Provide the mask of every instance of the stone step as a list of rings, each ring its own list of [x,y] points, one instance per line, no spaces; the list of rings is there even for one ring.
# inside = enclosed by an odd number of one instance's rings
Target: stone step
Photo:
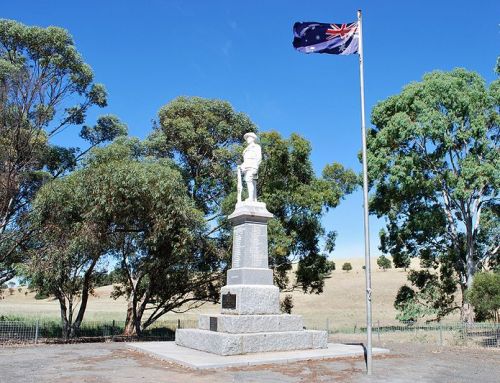
[[[221,288],[221,302],[222,300],[221,311],[222,314],[255,315],[262,314],[280,314],[279,290],[278,287],[271,285],[227,285]],[[229,301],[235,304],[231,306],[224,304]],[[230,297],[232,299],[226,299]]]
[[[299,331],[303,330],[303,318],[299,315],[282,314],[278,315],[232,315],[216,314],[212,315],[206,314],[202,314],[199,318],[199,329],[206,330],[229,333],[247,333],[270,332]]]
[[[259,352],[280,351],[327,348],[327,335],[326,331],[305,330],[299,331],[269,332],[238,334],[223,333],[199,329],[178,329],[176,332],[176,339],[175,341],[177,345],[221,355],[234,355]]]

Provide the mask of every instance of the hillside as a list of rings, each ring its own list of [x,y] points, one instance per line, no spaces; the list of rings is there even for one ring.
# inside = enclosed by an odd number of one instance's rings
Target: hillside
[[[365,286],[364,269],[362,271],[363,259],[337,260],[337,268],[326,281],[323,294],[303,294],[300,290],[292,293],[294,305],[293,313],[304,315],[308,326],[316,325],[321,326],[325,325],[327,317],[332,328],[355,326],[362,326],[365,321]],[[375,324],[378,320],[384,324],[395,323],[396,311],[393,306],[394,299],[399,287],[406,282],[406,273],[401,269],[379,270],[376,266],[376,261],[372,260],[373,319]],[[53,299],[35,300],[34,293],[27,293],[24,287],[20,293],[16,288],[12,296],[8,291],[4,291],[4,299],[0,300],[0,315],[14,315],[45,318],[59,318],[59,306],[57,301]],[[124,299],[113,300],[109,296],[113,286],[106,286],[96,289],[95,296],[90,297],[85,320],[125,320],[126,303]],[[209,304],[180,316],[186,319],[195,319],[198,313],[215,313],[219,310],[218,305]],[[344,262],[350,262],[354,268],[349,272],[340,270]],[[167,314],[166,318],[179,317],[179,314]],[[411,267],[417,267],[417,263],[413,263]],[[457,315],[448,319],[458,319]]]

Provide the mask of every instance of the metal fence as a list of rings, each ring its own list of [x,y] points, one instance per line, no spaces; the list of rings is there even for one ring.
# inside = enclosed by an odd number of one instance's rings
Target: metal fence
[[[430,343],[440,345],[475,347],[500,348],[500,324],[496,323],[476,323],[468,324],[463,322],[443,323],[428,323],[408,322],[392,324],[385,324],[379,321],[374,321],[372,329],[372,339],[374,344],[382,345],[386,342],[409,342]],[[366,341],[366,327],[355,324],[349,327],[337,328],[333,326],[331,321],[327,318],[323,323],[316,321],[305,321],[305,327],[309,329],[326,330],[329,334],[329,338],[331,342],[342,343],[361,343]]]
[[[490,323],[480,323],[468,324],[460,322],[450,323],[417,323],[413,322],[390,324],[385,324],[379,321],[374,321],[372,336],[374,345],[382,345],[386,342],[417,342],[456,346],[500,348],[500,324]],[[180,328],[197,328],[197,320],[172,319],[158,321],[142,332],[141,337],[123,336],[125,325],[125,321],[84,321],[76,335],[75,341],[111,341],[160,340],[173,341],[175,337],[175,329]],[[40,342],[60,342],[63,337],[63,330],[60,322],[56,321],[30,320],[18,321],[0,321],[0,344],[23,342],[35,343]],[[330,317],[322,321],[305,320],[305,327],[309,329],[326,330],[329,334],[330,342],[341,343],[364,343],[366,339],[366,328],[355,324],[348,327],[336,327]]]
[[[197,327],[197,320],[187,320],[176,319],[157,321],[143,331],[140,337],[134,336],[124,336],[125,321],[84,321],[75,335],[74,341],[123,341],[146,340],[162,340],[171,341],[175,339],[175,330],[178,328],[190,328]],[[63,328],[60,322],[51,320],[32,320],[0,321],[0,344],[11,343],[18,343],[59,342],[63,340]]]
[[[38,342],[39,328],[39,321],[34,322],[14,321],[0,321],[0,343],[13,343],[29,341],[36,343]]]

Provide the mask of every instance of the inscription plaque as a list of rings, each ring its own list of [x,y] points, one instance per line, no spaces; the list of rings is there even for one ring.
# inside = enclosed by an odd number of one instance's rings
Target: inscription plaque
[[[240,257],[244,250],[243,241],[243,235],[244,227],[242,225],[234,227],[233,232],[233,240],[232,263],[232,268],[237,268],[241,267],[240,260],[241,262]]]
[[[227,294],[223,294],[222,297],[222,308],[225,309],[236,309],[236,294],[231,294],[229,291]]]
[[[217,317],[210,317],[210,331],[213,331],[217,332]]]

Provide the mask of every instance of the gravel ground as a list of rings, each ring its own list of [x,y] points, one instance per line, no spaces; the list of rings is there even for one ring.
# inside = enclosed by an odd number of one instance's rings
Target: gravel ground
[[[86,343],[88,344],[57,345],[7,346],[0,349],[0,383],[24,382],[51,383],[74,382],[103,383],[150,382],[159,383],[196,382],[239,383],[303,382],[410,382],[414,383],[429,382],[468,382],[500,382],[500,349],[470,349],[432,346],[432,345],[391,343],[380,345],[392,349],[389,355],[376,357],[373,362],[374,372],[370,378],[364,374],[365,367],[363,358],[349,358],[311,362],[299,362],[291,364],[197,371],[184,368],[174,364],[156,360],[146,355],[129,349],[122,343]]]

